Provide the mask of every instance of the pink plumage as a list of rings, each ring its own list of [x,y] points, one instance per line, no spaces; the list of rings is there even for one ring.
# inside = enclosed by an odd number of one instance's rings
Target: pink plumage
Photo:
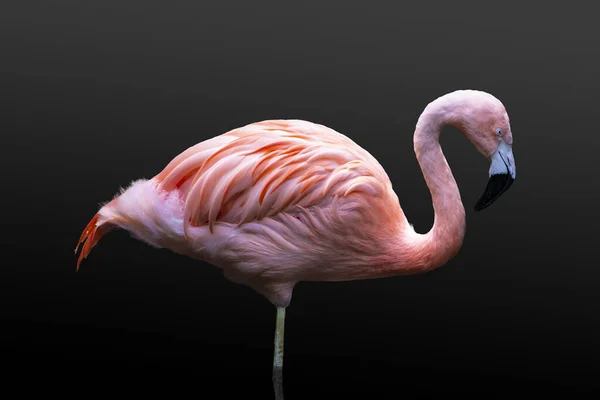
[[[500,101],[488,93],[463,89],[443,96],[428,105],[419,118],[414,135],[414,150],[431,193],[435,215],[434,226],[427,234],[416,233],[406,218],[386,172],[373,156],[347,137],[325,126],[301,120],[276,120],[254,123],[228,132],[197,144],[179,154],[159,174],[148,180],[138,180],[100,209],[83,232],[79,244],[84,243],[77,267],[104,234],[116,227],[128,230],[134,236],[152,245],[206,261],[220,268],[230,280],[252,287],[280,309],[289,306],[294,286],[298,281],[334,281],[374,278],[427,271],[443,265],[459,251],[465,232],[465,213],[458,188],[439,144],[439,135],[444,125],[452,125],[462,130],[480,152],[491,161],[489,185],[475,209],[485,208],[499,197],[513,182],[515,175],[511,128],[506,110]]]

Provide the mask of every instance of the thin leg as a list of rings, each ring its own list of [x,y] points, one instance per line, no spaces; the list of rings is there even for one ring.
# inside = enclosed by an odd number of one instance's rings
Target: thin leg
[[[283,380],[282,376],[284,340],[284,328],[286,307],[277,307],[276,326],[275,333],[274,348],[273,371],[273,383],[276,400],[283,400]]]

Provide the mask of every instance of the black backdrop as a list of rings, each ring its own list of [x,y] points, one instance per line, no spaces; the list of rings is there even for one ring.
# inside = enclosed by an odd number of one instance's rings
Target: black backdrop
[[[359,396],[422,398],[448,393],[473,394],[480,398],[559,393],[573,398],[594,389],[599,356],[600,316],[598,257],[597,108],[600,32],[592,9],[495,5],[463,6],[458,4],[384,5],[344,1],[294,5],[220,2],[218,6],[189,1],[104,1],[24,1],[0,5],[0,84],[3,190],[0,332],[4,383],[20,390],[83,396],[98,393],[140,395],[162,392],[174,399],[188,396],[217,398],[269,398],[275,308],[252,290],[225,280],[217,268],[133,241],[125,231],[107,235],[76,274],[73,250],[78,236],[99,205],[135,178],[154,176],[175,154],[195,143],[247,123],[270,118],[301,118],[325,124],[353,138],[380,160],[388,172],[408,218],[420,233],[431,228],[433,213],[430,198],[413,153],[412,134],[417,117],[428,102],[449,91],[464,88],[488,90],[504,102],[512,121],[518,181],[491,209],[476,214],[471,209],[486,185],[488,164],[456,130],[447,128],[441,139],[467,208],[467,234],[461,253],[445,267],[424,275],[342,283],[299,283],[287,315],[284,383],[287,399]]]

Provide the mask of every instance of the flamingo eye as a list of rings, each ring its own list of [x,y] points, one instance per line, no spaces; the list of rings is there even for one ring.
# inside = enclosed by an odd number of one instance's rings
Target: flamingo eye
[[[502,136],[503,132],[501,128],[497,128],[496,130],[496,134],[499,136]]]

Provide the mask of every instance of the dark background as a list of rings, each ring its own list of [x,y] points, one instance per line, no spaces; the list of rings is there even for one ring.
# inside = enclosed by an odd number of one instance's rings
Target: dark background
[[[271,367],[275,307],[250,289],[227,281],[216,268],[136,241],[122,230],[105,237],[76,274],[73,250],[80,233],[99,206],[133,179],[154,176],[174,156],[190,145],[250,122],[274,118],[299,118],[325,124],[351,137],[378,158],[388,172],[408,218],[420,233],[428,231],[434,221],[430,197],[413,153],[412,131],[425,104],[452,90],[470,88],[488,91],[504,102],[511,119],[517,168],[517,182],[495,205],[479,214],[471,210],[486,185],[488,164],[456,130],[447,128],[441,139],[467,208],[467,233],[461,253],[443,268],[423,275],[341,283],[299,283],[287,315],[284,382],[287,399],[364,397],[425,398],[452,393],[487,398],[556,394],[579,398],[595,389],[600,356],[600,278],[598,258],[598,110],[600,30],[591,8],[508,6],[505,2],[466,7],[455,2],[381,6],[371,2],[335,2],[258,5],[254,2],[206,4],[196,1],[70,1],[5,1],[0,8],[0,113],[4,258],[1,269],[0,345],[3,387],[65,395],[145,395],[162,393],[171,398],[272,398]]]

